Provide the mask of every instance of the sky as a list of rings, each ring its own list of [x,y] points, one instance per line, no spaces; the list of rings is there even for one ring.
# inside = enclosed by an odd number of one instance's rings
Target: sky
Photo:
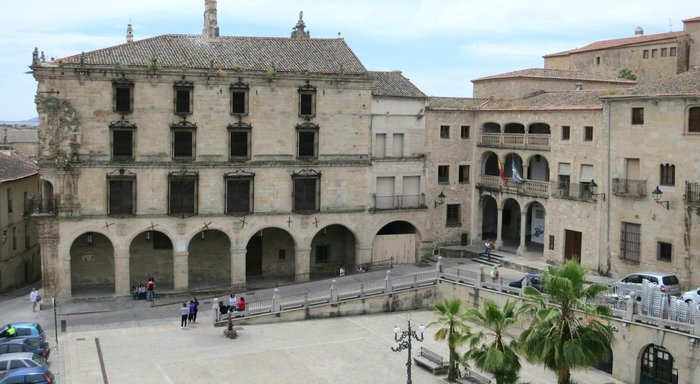
[[[636,27],[641,25],[646,35],[683,30],[682,20],[700,16],[700,1],[694,0],[573,0],[494,0],[486,1],[464,0],[253,0],[217,0],[220,35],[288,37],[302,10],[311,37],[326,38],[342,36],[368,70],[399,70],[428,96],[472,97],[472,79],[523,69],[543,67],[543,55],[577,48],[599,40],[632,37]],[[204,0],[37,0],[19,1],[1,0],[0,5],[0,24],[3,28],[0,46],[0,121],[23,121],[37,116],[34,100],[37,84],[28,72],[35,46],[48,58],[68,56],[124,43],[128,23],[133,25],[135,40],[166,34],[202,34]]]

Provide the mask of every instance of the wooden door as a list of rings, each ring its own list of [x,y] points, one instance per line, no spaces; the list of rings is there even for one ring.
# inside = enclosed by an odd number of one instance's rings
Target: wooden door
[[[565,230],[565,252],[564,252],[566,260],[573,260],[580,264],[581,251],[582,233],[577,231]]]

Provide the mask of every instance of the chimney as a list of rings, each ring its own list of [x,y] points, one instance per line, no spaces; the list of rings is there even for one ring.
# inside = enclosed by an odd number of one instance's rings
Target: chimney
[[[576,83],[575,86],[575,90],[578,91],[583,90],[583,84],[581,83]]]
[[[635,28],[634,35],[636,36],[640,36],[644,35],[644,32],[642,27],[639,26]]]
[[[126,40],[127,44],[133,43],[133,33],[132,24],[129,23],[127,27],[127,29]]]
[[[217,25],[217,17],[216,0],[205,0],[204,22],[203,35],[204,39],[208,42],[216,42],[220,41],[219,36],[219,29]]]

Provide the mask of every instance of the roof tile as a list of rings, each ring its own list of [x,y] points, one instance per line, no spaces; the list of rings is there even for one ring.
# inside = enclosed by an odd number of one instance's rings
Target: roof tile
[[[426,95],[398,71],[391,71],[387,72],[379,71],[370,71],[370,75],[373,79],[372,94],[375,96],[389,96],[415,98],[425,98]]]

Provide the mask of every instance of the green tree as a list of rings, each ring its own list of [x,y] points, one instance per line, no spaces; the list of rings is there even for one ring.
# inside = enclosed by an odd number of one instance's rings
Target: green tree
[[[606,306],[589,304],[589,302],[608,290],[607,286],[596,284],[586,285],[584,280],[586,272],[577,262],[569,261],[562,267],[549,267],[544,276],[545,295],[530,287],[526,288],[525,294],[538,303],[533,308],[534,316],[531,326],[521,334],[519,350],[531,362],[541,364],[556,373],[559,384],[570,384],[571,370],[595,365],[608,357],[611,344],[615,341],[610,327],[600,322],[597,315],[610,315],[610,309]]]
[[[516,310],[516,302],[507,301],[502,308],[490,300],[486,300],[482,311],[476,308],[467,309],[465,313],[465,319],[471,323],[481,327],[485,330],[468,334],[466,338],[471,348],[464,355],[463,360],[466,366],[466,361],[473,361],[475,366],[483,371],[493,374],[497,384],[512,384],[517,382],[521,364],[517,354],[518,342],[508,331],[518,324],[520,310]]]
[[[449,352],[449,363],[447,381],[454,382],[460,373],[458,367],[459,359],[456,349],[464,340],[464,336],[469,332],[469,328],[465,323],[464,313],[462,311],[462,302],[458,299],[449,300],[445,299],[443,303],[434,305],[435,313],[437,320],[430,323],[428,327],[435,325],[442,327],[434,335],[436,340],[447,340]]]

